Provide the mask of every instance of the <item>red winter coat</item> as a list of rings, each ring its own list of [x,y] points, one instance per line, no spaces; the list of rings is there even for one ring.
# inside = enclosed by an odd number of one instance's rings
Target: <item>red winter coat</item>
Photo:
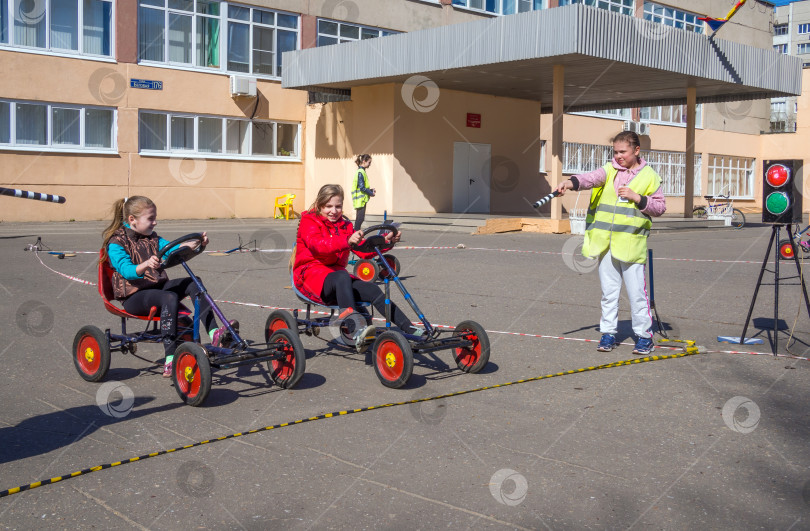
[[[348,264],[350,250],[348,239],[354,231],[352,223],[345,218],[333,223],[321,215],[309,211],[302,213],[297,233],[293,271],[293,280],[297,289],[308,298],[322,304],[321,295],[326,276],[333,272],[345,269]],[[372,258],[376,253],[355,252],[361,258]]]

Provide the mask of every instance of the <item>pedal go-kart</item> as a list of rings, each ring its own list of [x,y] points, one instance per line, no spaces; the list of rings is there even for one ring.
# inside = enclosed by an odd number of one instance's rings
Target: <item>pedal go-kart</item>
[[[181,400],[192,406],[202,405],[210,392],[212,380],[211,369],[223,369],[245,364],[267,361],[270,376],[276,384],[283,388],[293,388],[305,372],[305,352],[298,335],[288,330],[278,330],[268,336],[265,344],[251,344],[240,337],[206,290],[201,280],[192,272],[187,262],[202,252],[202,234],[193,233],[174,240],[160,250],[161,267],[165,269],[181,265],[197,285],[200,294],[194,299],[194,315],[183,305],[178,313],[177,336],[185,341],[176,348],[172,365],[172,381]],[[92,325],[83,326],[75,336],[72,353],[74,364],[80,376],[87,381],[96,382],[104,379],[110,367],[111,351],[135,354],[139,342],[161,343],[158,308],[152,306],[148,316],[131,315],[113,303],[112,268],[105,258],[98,263],[98,289],[106,309],[114,315],[121,317],[121,334],[115,334]],[[219,320],[227,326],[232,338],[231,346],[221,347],[200,343],[199,298],[205,298]],[[127,332],[127,319],[147,321],[144,331]],[[197,247],[181,246],[185,242],[197,242]]]
[[[353,249],[364,252],[375,252],[388,273],[384,278],[386,305],[386,326],[376,327],[371,353],[376,374],[383,385],[390,388],[399,388],[406,384],[412,374],[414,353],[423,353],[450,350],[459,369],[465,372],[477,373],[487,365],[490,354],[490,345],[487,333],[481,325],[471,320],[462,321],[453,331],[436,329],[425,317],[389,262],[384,259],[384,252],[393,248],[394,244],[387,241],[384,236],[387,231],[397,235],[397,229],[389,225],[376,225],[363,231],[363,240]],[[320,329],[334,325],[337,306],[325,306],[331,310],[330,316],[312,317],[312,307],[325,307],[320,303],[310,300],[299,291],[292,281],[292,287],[297,296],[307,307],[303,317],[297,309],[292,313],[282,310],[275,310],[268,316],[265,327],[265,335],[271,334],[286,328],[310,335],[319,335]],[[394,282],[421,322],[426,332],[425,337],[406,334],[391,325],[390,281]],[[340,337],[344,344],[353,345],[351,335],[341,326]]]
[[[384,280],[388,275],[388,269],[382,265],[383,259],[377,256],[370,258],[362,258],[355,254],[356,258],[349,261],[349,265],[353,265],[353,274],[362,280],[369,282],[373,282],[377,280]],[[387,253],[391,247],[383,249],[384,262],[386,260],[395,273],[399,275],[401,271],[401,266],[399,260],[393,255]],[[398,225],[387,219],[387,213],[384,213],[384,219],[382,225],[387,227],[392,225],[396,228]]]

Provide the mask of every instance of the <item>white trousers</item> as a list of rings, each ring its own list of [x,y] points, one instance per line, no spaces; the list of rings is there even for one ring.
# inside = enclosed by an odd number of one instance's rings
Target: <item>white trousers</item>
[[[652,318],[649,300],[646,289],[646,264],[630,263],[622,262],[614,259],[609,250],[600,258],[598,267],[602,293],[600,331],[602,333],[616,334],[618,325],[618,315],[620,292],[623,280],[625,285],[625,289],[631,306],[632,324],[633,331],[637,337],[652,338]]]

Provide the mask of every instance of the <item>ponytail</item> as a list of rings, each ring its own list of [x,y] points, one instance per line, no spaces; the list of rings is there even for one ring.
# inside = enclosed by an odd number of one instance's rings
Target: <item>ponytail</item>
[[[119,199],[114,202],[111,209],[112,220],[108,226],[103,232],[102,237],[103,241],[100,259],[102,262],[107,259],[107,247],[115,232],[121,228],[130,215],[138,217],[145,208],[155,207],[155,204],[148,198],[144,196],[134,196],[132,197]]]
[[[357,156],[355,160],[355,164],[360,168],[361,164],[371,160],[373,158],[368,154],[362,154]]]

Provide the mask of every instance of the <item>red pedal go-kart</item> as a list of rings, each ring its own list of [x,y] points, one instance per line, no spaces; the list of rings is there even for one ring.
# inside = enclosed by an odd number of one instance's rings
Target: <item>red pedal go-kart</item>
[[[450,350],[459,369],[465,372],[477,373],[487,365],[490,354],[490,345],[487,333],[481,325],[471,320],[462,321],[453,331],[436,329],[425,317],[389,262],[384,259],[384,253],[395,246],[383,237],[386,232],[397,234],[396,227],[389,225],[378,225],[364,229],[361,244],[354,246],[355,251],[374,252],[388,274],[383,278],[386,301],[386,326],[376,327],[372,348],[372,362],[379,380],[385,387],[398,388],[406,384],[413,371],[413,354]],[[275,310],[268,316],[265,327],[266,335],[286,328],[310,335],[319,335],[320,329],[334,324],[336,306],[326,306],[331,309],[331,316],[311,317],[312,306],[324,306],[303,296],[292,281],[292,287],[297,296],[306,306],[306,313],[302,317],[297,309],[292,313],[282,310]],[[390,281],[394,282],[421,322],[426,333],[423,337],[404,333],[391,325],[390,296]],[[344,344],[351,344],[351,335],[341,328],[341,338]]]
[[[239,336],[206,290],[202,282],[190,269],[187,262],[202,252],[202,234],[193,233],[174,240],[160,250],[161,267],[167,269],[181,264],[199,288],[199,295],[195,298],[193,314],[183,305],[178,313],[177,336],[185,341],[175,351],[172,367],[172,379],[177,393],[184,402],[192,406],[202,405],[210,391],[212,381],[211,370],[266,361],[272,380],[282,388],[293,388],[305,373],[305,352],[298,335],[288,330],[279,330],[268,336],[265,344],[249,343]],[[87,381],[96,382],[104,379],[110,367],[111,351],[135,354],[139,342],[161,343],[158,308],[152,307],[148,316],[131,315],[113,303],[112,269],[107,259],[99,260],[98,275],[98,289],[106,309],[111,313],[121,318],[121,334],[111,333],[109,328],[104,331],[93,325],[83,326],[75,336],[72,353],[74,364],[80,376]],[[219,320],[227,326],[232,338],[231,345],[226,348],[200,343],[199,298],[205,298]],[[130,318],[147,322],[144,331],[127,332],[127,322]],[[182,246],[187,242],[196,242],[196,247]]]

